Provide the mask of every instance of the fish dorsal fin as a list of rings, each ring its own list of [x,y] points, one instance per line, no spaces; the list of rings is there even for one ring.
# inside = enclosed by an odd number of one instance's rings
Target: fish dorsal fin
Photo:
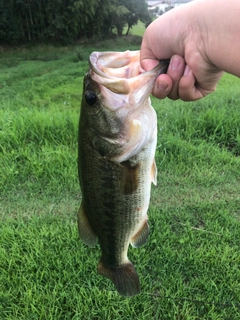
[[[157,168],[155,159],[154,159],[152,164],[151,171],[151,180],[155,186],[156,184],[157,186]]]
[[[148,241],[149,229],[148,221],[146,220],[140,230],[135,234],[131,240],[131,245],[135,248],[137,248],[143,246]]]
[[[78,228],[80,239],[87,245],[91,247],[94,247],[97,243],[97,237],[91,227],[87,217],[85,211],[83,204],[82,202],[78,213]]]

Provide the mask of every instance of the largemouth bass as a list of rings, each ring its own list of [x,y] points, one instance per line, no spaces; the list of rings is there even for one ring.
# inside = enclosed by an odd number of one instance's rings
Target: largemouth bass
[[[110,279],[120,294],[126,296],[132,296],[140,293],[140,281],[133,265],[128,259],[127,255],[129,244],[136,248],[145,244],[148,239],[149,229],[147,213],[150,197],[151,182],[157,183],[157,171],[154,158],[157,138],[157,118],[149,98],[155,80],[160,73],[166,72],[167,62],[162,62],[151,71],[141,73],[139,58],[139,51],[127,51],[125,52],[92,52],[89,61],[90,67],[84,79],[83,92],[79,125],[79,154],[78,159],[80,184],[82,192],[82,201],[78,215],[78,226],[80,237],[85,244],[92,247],[99,241],[102,253],[98,266],[98,273]]]

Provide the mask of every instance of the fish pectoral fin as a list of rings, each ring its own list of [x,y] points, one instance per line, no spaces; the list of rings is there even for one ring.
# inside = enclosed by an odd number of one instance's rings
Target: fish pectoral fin
[[[140,164],[131,165],[130,161],[125,161],[120,163],[123,169],[122,173],[121,182],[121,188],[123,192],[123,194],[131,194],[138,188],[139,180],[139,172]]]
[[[147,243],[149,234],[149,225],[147,219],[139,231],[133,236],[131,240],[131,244],[134,248],[138,248],[142,246]]]
[[[82,202],[79,210],[78,213],[78,228],[80,239],[87,245],[91,247],[94,247],[97,243],[97,237],[93,230],[92,229],[89,222],[84,209],[83,203]]]
[[[151,171],[151,180],[155,186],[156,184],[157,186],[157,168],[155,159],[154,159],[152,164]]]
[[[104,276],[112,281],[115,286],[115,287],[119,294],[130,297],[136,295],[140,293],[140,283],[138,275],[132,263],[130,262],[127,263],[119,266],[105,266],[101,260],[100,259],[98,266],[98,273],[103,276]]]

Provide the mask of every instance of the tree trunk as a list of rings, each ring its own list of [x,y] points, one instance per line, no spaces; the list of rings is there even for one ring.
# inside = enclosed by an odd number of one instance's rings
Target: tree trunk
[[[27,30],[28,36],[28,40],[31,41],[31,33],[28,21],[27,16],[28,15],[24,15],[26,16]]]
[[[118,36],[122,36],[122,27],[119,27],[118,26],[117,31]]]

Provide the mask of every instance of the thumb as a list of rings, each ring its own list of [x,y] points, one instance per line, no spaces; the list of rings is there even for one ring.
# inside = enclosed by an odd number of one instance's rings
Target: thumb
[[[148,71],[152,69],[159,64],[159,61],[164,58],[161,56],[161,46],[158,42],[157,46],[156,43],[157,41],[155,33],[154,28],[155,23],[154,22],[149,25],[144,34],[143,37],[141,45],[140,54],[140,66],[146,71]],[[167,59],[170,57],[166,56],[165,58]],[[156,48],[158,52],[154,52],[156,51]]]
[[[146,71],[148,71],[152,69],[159,64],[159,61],[150,49],[146,46],[145,45],[144,41],[143,40],[140,52],[140,66]]]

